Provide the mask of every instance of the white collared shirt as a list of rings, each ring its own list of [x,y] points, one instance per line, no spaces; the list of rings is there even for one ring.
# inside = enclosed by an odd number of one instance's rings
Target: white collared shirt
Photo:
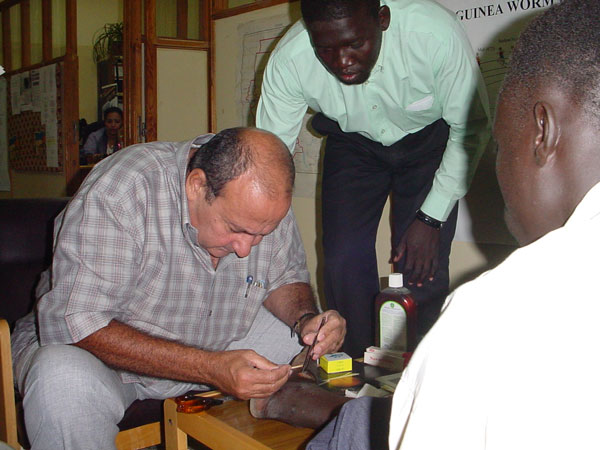
[[[390,424],[389,449],[416,450],[469,450],[600,449],[600,381],[600,362],[598,356],[600,337],[600,292],[599,288],[600,222],[600,183],[590,190],[564,226],[549,233],[530,245],[517,250],[496,268],[457,289],[448,299],[441,317],[418,347],[395,392]]]

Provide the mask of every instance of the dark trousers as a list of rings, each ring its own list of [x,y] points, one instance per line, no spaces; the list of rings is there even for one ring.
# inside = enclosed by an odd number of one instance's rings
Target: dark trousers
[[[322,207],[325,293],[328,308],[338,310],[347,322],[347,333],[343,350],[353,357],[361,357],[366,347],[374,344],[375,328],[374,299],[380,289],[375,246],[377,229],[387,197],[392,194],[391,208],[392,244],[395,248],[430,190],[435,172],[439,166],[447,143],[449,126],[441,119],[387,147],[356,133],[344,133],[335,122],[318,113],[313,119],[312,125],[318,132],[327,136],[324,158],[322,189]],[[418,306],[418,333],[421,337],[435,322],[448,291],[449,279],[449,256],[455,229],[458,208],[456,206],[440,231],[439,267],[433,282],[425,281],[423,287],[410,286]],[[404,261],[400,260],[393,269],[402,273]]]
[[[335,417],[308,443],[306,450],[388,450],[389,425],[391,413],[392,397],[382,398],[362,397],[347,402],[341,409],[339,414]]]

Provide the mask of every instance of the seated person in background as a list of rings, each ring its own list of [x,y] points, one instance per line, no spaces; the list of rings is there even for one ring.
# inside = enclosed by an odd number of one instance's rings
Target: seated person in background
[[[82,150],[84,155],[100,155],[104,156],[109,155],[121,149],[122,145],[120,137],[120,132],[123,122],[123,113],[121,109],[117,107],[109,107],[103,112],[104,123],[104,127],[90,134],[85,143]]]
[[[135,145],[95,167],[55,223],[55,250],[51,272],[44,273],[37,292],[39,299],[36,311],[18,322],[13,337],[15,379],[23,399],[26,428],[33,449],[113,449],[118,424],[128,406],[136,399],[162,399],[211,386],[242,399],[269,396],[285,383],[291,372],[288,362],[301,350],[297,337],[291,337],[290,326],[307,342],[311,342],[323,315],[327,317],[315,347],[315,357],[339,349],[345,334],[345,322],[335,310],[318,313],[310,285],[303,246],[290,205],[295,172],[292,157],[283,142],[271,133],[256,129],[236,128],[181,143],[157,142]]]
[[[511,231],[522,246],[496,268],[457,289],[447,300],[443,314],[417,348],[395,392],[389,426],[389,448],[409,450],[455,449],[460,450],[501,449],[600,449],[600,409],[600,365],[596,357],[599,339],[600,296],[598,288],[598,257],[600,250],[600,4],[597,0],[564,0],[537,17],[525,30],[516,45],[499,98],[494,133],[498,145],[497,174],[506,206],[506,219]],[[308,449],[346,449],[369,448],[371,424],[379,425],[368,412],[370,400],[360,399],[346,403],[337,417],[309,444]],[[278,409],[268,404],[267,412]]]

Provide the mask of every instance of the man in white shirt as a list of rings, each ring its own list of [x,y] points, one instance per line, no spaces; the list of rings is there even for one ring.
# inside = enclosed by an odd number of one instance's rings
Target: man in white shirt
[[[567,0],[537,17],[522,35],[514,51],[509,72],[500,95],[494,132],[498,146],[497,173],[505,203],[507,224],[523,248],[516,251],[500,266],[458,289],[447,301],[442,317],[419,346],[395,393],[390,424],[390,449],[534,449],[599,448],[600,365],[595,355],[600,336],[600,296],[597,285],[600,244],[600,77],[600,3],[596,0]]]

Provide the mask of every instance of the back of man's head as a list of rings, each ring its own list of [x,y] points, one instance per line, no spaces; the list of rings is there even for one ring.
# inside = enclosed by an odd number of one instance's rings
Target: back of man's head
[[[512,55],[509,70],[505,78],[503,90],[508,88],[513,89],[523,88],[520,93],[527,96],[539,88],[541,84],[556,83],[562,91],[569,94],[573,103],[585,108],[591,119],[600,120],[600,0],[565,0],[559,4],[553,6],[533,20],[521,35]]]
[[[237,127],[223,130],[217,134],[209,141],[200,147],[191,157],[187,169],[188,174],[195,169],[202,169],[206,177],[206,199],[209,203],[219,196],[226,184],[244,174],[252,173],[261,189],[268,195],[276,196],[283,192],[290,196],[292,192],[295,174],[293,159],[284,143],[272,133],[254,128]]]
[[[324,21],[341,19],[350,17],[359,11],[366,11],[373,19],[377,19],[380,5],[380,0],[301,0],[301,10],[303,19],[307,23],[318,21]]]
[[[510,62],[510,67],[499,96],[494,129],[498,149],[496,170],[505,205],[505,216],[509,229],[521,244],[527,244],[564,225],[590,189],[600,182],[600,139],[597,132],[600,127],[600,6],[599,0],[566,0],[551,7],[532,21],[519,38]]]

